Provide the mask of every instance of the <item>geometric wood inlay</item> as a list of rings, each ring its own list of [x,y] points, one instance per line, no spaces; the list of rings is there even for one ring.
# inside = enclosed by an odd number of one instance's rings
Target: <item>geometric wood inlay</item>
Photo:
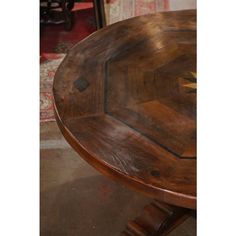
[[[103,174],[127,186],[165,203],[192,209],[196,209],[196,65],[196,10],[185,10],[184,11],[164,12],[137,17],[114,24],[99,30],[73,47],[67,55],[58,69],[55,76],[53,87],[55,114],[59,126],[65,138],[75,150],[90,164]]]

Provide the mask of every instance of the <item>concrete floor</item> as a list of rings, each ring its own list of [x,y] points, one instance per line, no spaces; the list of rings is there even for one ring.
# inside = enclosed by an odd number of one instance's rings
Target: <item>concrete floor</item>
[[[41,231],[40,236],[118,236],[120,232],[124,230],[128,220],[133,219],[142,212],[143,207],[149,203],[151,199],[118,184],[103,176],[90,166],[74,152],[66,142],[60,132],[55,122],[49,122],[45,123],[41,123],[40,167],[41,171],[40,182],[41,192],[40,190],[41,198],[40,208],[41,214],[41,221],[40,225]],[[191,216],[181,225],[172,232],[169,236],[192,236],[196,235],[196,220]]]

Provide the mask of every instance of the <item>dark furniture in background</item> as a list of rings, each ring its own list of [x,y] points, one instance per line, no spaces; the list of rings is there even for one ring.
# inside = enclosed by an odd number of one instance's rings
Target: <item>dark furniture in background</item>
[[[45,24],[62,24],[62,22],[65,26],[65,30],[71,30],[73,23],[73,16],[71,12],[74,6],[75,0],[40,0],[40,23]],[[96,22],[96,26],[98,30],[106,25],[105,18],[104,8],[104,4],[103,0],[93,0],[94,10]]]
[[[45,24],[61,24],[63,23],[65,27],[65,30],[71,30],[73,21],[71,11],[74,6],[74,4],[75,0],[40,0],[40,23]]]
[[[53,87],[55,112],[56,119],[62,133],[71,146],[91,165],[103,174],[116,181],[151,197],[156,201],[144,209],[143,215],[128,223],[127,227],[122,235],[144,236],[157,235],[166,235],[189,214],[195,213],[196,205],[196,42],[196,10],[185,11],[167,12],[138,17],[120,22],[104,28],[73,47],[64,60],[56,73]]]

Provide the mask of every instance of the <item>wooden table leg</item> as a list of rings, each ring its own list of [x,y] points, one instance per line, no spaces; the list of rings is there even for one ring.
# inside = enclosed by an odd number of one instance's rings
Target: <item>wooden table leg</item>
[[[141,215],[135,219],[131,221],[129,221],[127,225],[125,230],[121,234],[121,236],[160,236],[166,235],[171,232],[174,228],[180,224],[188,217],[189,217],[192,212],[191,210],[174,206],[172,206],[155,201],[149,205],[145,207]]]

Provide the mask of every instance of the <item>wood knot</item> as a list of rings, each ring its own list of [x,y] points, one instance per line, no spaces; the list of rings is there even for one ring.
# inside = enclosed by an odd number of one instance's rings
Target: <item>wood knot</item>
[[[74,85],[76,89],[77,89],[81,92],[82,92],[87,89],[88,85],[89,87],[89,82],[84,78],[79,78],[81,79],[76,79],[78,80],[74,81]]]

